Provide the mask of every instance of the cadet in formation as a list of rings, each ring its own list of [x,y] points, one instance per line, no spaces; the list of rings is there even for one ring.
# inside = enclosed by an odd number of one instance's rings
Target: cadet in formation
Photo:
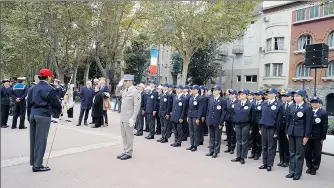
[[[28,89],[24,82],[27,79],[24,77],[21,77],[17,78],[17,83],[13,86],[12,91],[12,99],[14,103],[13,115],[12,128],[12,129],[16,129],[17,127],[17,120],[20,116],[19,129],[25,129],[27,128],[24,123],[25,122],[26,108],[26,98],[28,93]]]
[[[1,122],[1,128],[7,128],[8,126],[7,124],[9,115],[10,107],[10,98],[11,94],[10,81],[9,79],[6,79],[2,81],[3,85],[1,87]]]

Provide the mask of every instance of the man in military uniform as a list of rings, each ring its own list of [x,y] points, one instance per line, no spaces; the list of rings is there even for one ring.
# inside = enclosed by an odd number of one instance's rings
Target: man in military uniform
[[[10,80],[8,79],[6,79],[2,81],[3,85],[0,89],[1,89],[1,102],[1,128],[6,128],[8,127],[7,123],[9,114],[10,106],[10,97],[11,93],[10,84],[9,86]]]
[[[20,118],[19,129],[26,129],[25,124],[24,126],[26,111],[26,97],[28,93],[28,89],[24,83],[25,77],[21,77],[17,78],[17,83],[13,86],[12,97],[14,104],[13,118],[12,125],[12,129],[16,129],[17,127],[17,120],[19,116]]]
[[[225,151],[223,152],[233,154],[236,146],[236,136],[235,131],[233,127],[234,108],[237,103],[238,103],[237,96],[237,91],[231,89],[230,96],[227,100],[227,112],[225,120],[225,123],[227,139],[228,145],[227,143],[228,149]]]
[[[189,100],[191,96],[191,94],[189,94],[189,86],[185,85],[183,88],[183,96],[185,97],[186,103],[186,107],[185,105],[186,110],[185,115],[187,118],[188,114],[189,104]],[[183,128],[184,132],[184,136],[182,141],[187,141],[187,139],[189,136],[189,125],[188,121],[185,121]]]
[[[151,82],[150,87],[151,91],[147,94],[147,98],[146,107],[145,113],[147,117],[147,125],[149,125],[149,135],[146,137],[144,138],[149,139],[154,139],[155,131],[155,116],[158,115],[156,109],[157,104],[158,100],[158,93],[155,89],[155,84]]]
[[[124,152],[118,156],[116,157],[121,160],[126,160],[132,158],[133,146],[134,136],[133,132],[136,119],[137,116],[140,109],[141,95],[141,93],[137,91],[137,90],[134,85],[133,87],[134,76],[132,75],[124,75],[124,77],[118,84],[116,88],[115,94],[118,96],[122,95],[121,118],[120,116],[121,130],[121,136],[122,134]]]
[[[251,135],[252,141],[252,149],[250,159],[258,160],[261,155],[262,151],[262,140],[261,135],[259,132],[259,122],[261,118],[262,114],[262,106],[263,102],[262,97],[263,97],[263,93],[260,89],[259,91],[255,92],[255,99],[254,103],[255,107],[255,125],[253,126]]]
[[[161,138],[158,140],[156,141],[163,143],[169,142],[168,141],[168,140],[170,133],[169,134],[170,128],[169,129],[170,123],[169,124],[171,109],[172,107],[170,101],[171,99],[168,93],[168,89],[169,85],[168,84],[164,84],[162,90],[161,95],[160,93],[159,111],[158,111],[160,119],[161,125]]]

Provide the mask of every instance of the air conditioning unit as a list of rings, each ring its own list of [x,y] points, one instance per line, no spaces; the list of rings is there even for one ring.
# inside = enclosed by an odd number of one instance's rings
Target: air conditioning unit
[[[268,17],[264,17],[263,20],[265,22],[269,22],[269,18]]]

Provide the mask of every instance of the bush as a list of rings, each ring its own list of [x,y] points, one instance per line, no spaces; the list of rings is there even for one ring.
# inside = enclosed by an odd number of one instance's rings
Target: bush
[[[80,102],[80,97],[78,96],[75,97],[75,102],[78,103]]]
[[[329,127],[328,130],[328,135],[334,135],[334,119],[329,119],[328,122]]]

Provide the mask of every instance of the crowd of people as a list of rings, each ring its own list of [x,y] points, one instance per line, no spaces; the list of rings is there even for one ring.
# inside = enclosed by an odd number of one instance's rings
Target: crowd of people
[[[151,140],[160,135],[157,142],[166,143],[173,138],[172,147],[179,147],[183,144],[189,144],[188,151],[195,152],[204,142],[204,137],[209,135],[209,152],[205,155],[215,158],[220,154],[222,132],[224,127],[227,137],[227,149],[223,153],[236,154],[236,158],[231,161],[245,164],[247,159],[259,160],[262,156],[262,164],[258,169],[266,169],[269,173],[274,165],[277,143],[279,147],[279,157],[280,161],[277,166],[290,168],[287,177],[298,181],[301,177],[305,158],[307,168],[306,173],[315,175],[320,166],[323,140],[325,140],[328,127],[328,114],[322,107],[322,100],[317,97],[307,98],[306,91],[302,90],[288,92],[283,90],[279,91],[274,88],[264,91],[250,92],[247,88],[240,91],[229,89],[224,93],[219,85],[209,89],[204,86],[192,85],[181,85],[175,86],[167,84],[159,85],[155,81],[151,81],[147,87],[143,83],[133,86],[133,75],[125,75],[123,80],[117,85],[116,95],[122,102],[121,118],[124,153],[116,157],[122,160],[131,159],[133,149],[133,136],[143,136],[144,131],[149,133],[145,138]],[[25,77],[19,77],[14,85],[9,79],[2,80],[1,95],[1,128],[8,128],[7,124],[10,106],[13,102],[13,114],[12,129],[17,128],[17,120],[20,116],[19,129],[27,129],[24,124],[26,112],[30,123],[31,163],[34,172],[51,170],[42,164],[49,128],[49,126],[41,126],[53,122],[57,123],[65,112],[68,117],[66,121],[72,122],[74,101],[73,97],[74,85],[70,83],[65,90],[59,79],[54,79],[51,71],[47,69],[42,69],[31,87],[27,87],[24,83]],[[108,125],[108,119],[107,110],[111,109],[110,94],[105,78],[90,80],[80,90],[80,113],[77,126],[88,125],[88,117],[91,109],[92,123],[92,129]],[[133,127],[138,131],[133,134]],[[250,156],[247,155],[250,149]]]
[[[153,80],[147,87],[143,83],[136,86],[141,95],[141,103],[135,126],[137,136],[143,136],[144,131],[149,132],[145,139],[154,139],[156,135],[161,135],[157,142],[167,143],[173,133],[175,135],[171,147],[179,147],[183,144],[189,144],[188,151],[195,152],[199,146],[203,145],[204,136],[209,134],[209,152],[205,155],[216,158],[220,152],[222,131],[224,126],[227,137],[227,149],[223,153],[236,154],[236,158],[231,161],[245,164],[247,159],[259,160],[262,156],[262,164],[259,168],[271,172],[274,165],[277,143],[279,147],[279,162],[276,166],[289,167],[289,173],[285,176],[294,180],[299,180],[302,175],[304,160],[306,160],[307,174],[315,175],[320,165],[321,160],[322,144],[326,137],[328,126],[328,114],[322,107],[322,100],[317,97],[307,98],[306,91],[302,90],[288,92],[283,90],[279,91],[274,88],[264,91],[250,92],[247,88],[240,91],[229,89],[224,93],[219,85],[211,89],[196,85],[183,85],[175,86],[167,84],[159,85]],[[190,141],[186,142],[189,137]],[[247,154],[251,150],[250,155]]]

